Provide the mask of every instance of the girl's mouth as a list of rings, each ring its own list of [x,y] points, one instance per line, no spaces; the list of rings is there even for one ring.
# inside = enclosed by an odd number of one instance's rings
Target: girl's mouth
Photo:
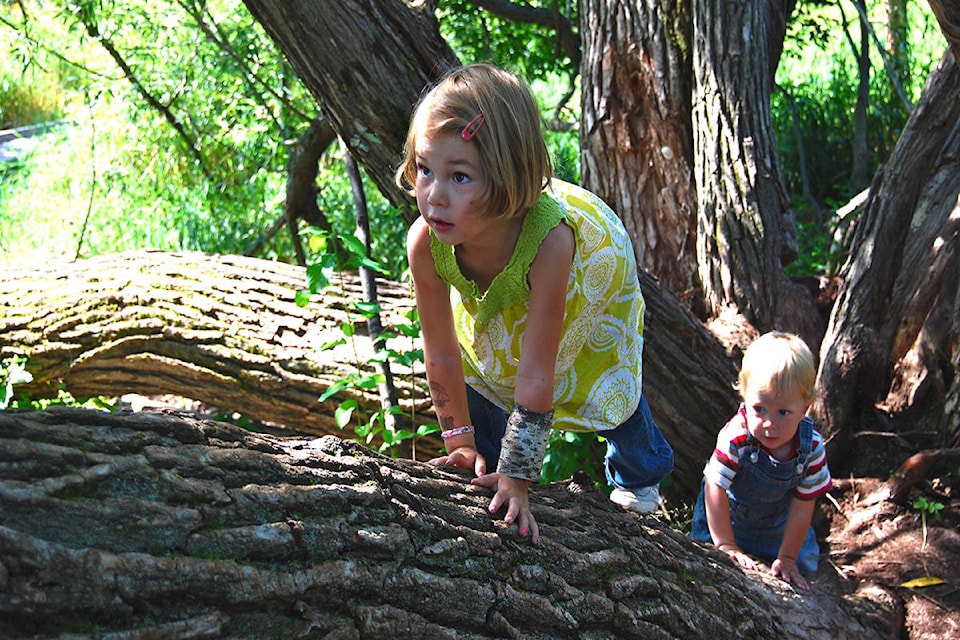
[[[430,224],[434,229],[435,231],[439,232],[448,231],[453,228],[454,225],[440,220],[430,219]]]

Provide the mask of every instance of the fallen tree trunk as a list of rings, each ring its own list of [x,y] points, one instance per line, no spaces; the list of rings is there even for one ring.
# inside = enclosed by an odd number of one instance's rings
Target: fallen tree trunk
[[[340,325],[354,321],[360,334],[366,330],[361,318],[347,313],[349,303],[363,301],[359,279],[347,274],[304,307],[296,306],[295,295],[307,285],[303,267],[237,256],[149,252],[133,252],[0,274],[0,359],[24,355],[34,382],[15,387],[34,398],[55,397],[61,386],[76,397],[114,397],[129,393],[184,396],[215,407],[311,434],[341,434],[332,416],[339,401],[351,396],[370,412],[380,407],[376,394],[347,389],[323,404],[317,400],[332,385],[358,372],[373,373],[371,342],[362,334],[334,349],[316,352],[318,345],[345,337]],[[689,503],[695,498],[702,468],[712,449],[717,431],[735,410],[737,399],[731,386],[736,376],[735,362],[709,331],[647,271],[640,276],[647,304],[643,386],[657,423],[675,449],[676,469],[665,492]],[[393,365],[400,404],[416,424],[435,422],[420,362],[414,370]],[[407,320],[402,316],[414,304],[408,287],[380,279],[378,289],[385,330]],[[419,339],[393,338],[388,345],[398,352],[422,348]],[[440,443],[427,439],[421,448],[432,453]]]
[[[622,511],[581,479],[533,487],[530,501],[544,537],[536,548],[485,509],[490,495],[452,469],[384,457],[332,436],[316,439],[273,437],[181,413],[111,414],[69,407],[39,412],[0,411],[0,636],[7,638],[216,638],[239,637],[411,638],[880,638],[889,636],[891,622],[879,606],[867,599],[845,601],[818,590],[803,595],[763,573],[742,571],[728,558],[652,520]]]
[[[75,397],[115,397],[130,393],[145,395],[178,395],[306,433],[327,434],[340,432],[332,416],[339,401],[351,396],[375,411],[378,397],[348,390],[322,404],[317,400],[329,387],[361,370],[372,374],[372,347],[365,335],[365,319],[348,312],[349,303],[363,301],[359,279],[349,273],[303,307],[296,305],[296,293],[306,287],[305,270],[288,264],[235,256],[147,251],[128,253],[7,273],[0,278],[0,357],[25,356],[34,381],[14,389],[33,398],[56,397],[61,386]],[[407,415],[429,410],[429,401],[420,387],[426,384],[409,370],[398,372],[397,383]],[[400,315],[413,306],[407,287],[380,280],[378,294],[388,314],[387,324],[403,319]],[[355,324],[357,337],[334,349],[318,352],[320,345],[345,338],[341,325]]]

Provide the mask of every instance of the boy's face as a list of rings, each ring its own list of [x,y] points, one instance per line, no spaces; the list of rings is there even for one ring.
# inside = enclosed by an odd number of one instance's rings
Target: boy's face
[[[748,430],[764,447],[775,454],[788,455],[800,422],[806,414],[808,406],[800,390],[795,388],[782,390],[767,388],[761,388],[757,385],[749,385],[745,390],[743,396]]]

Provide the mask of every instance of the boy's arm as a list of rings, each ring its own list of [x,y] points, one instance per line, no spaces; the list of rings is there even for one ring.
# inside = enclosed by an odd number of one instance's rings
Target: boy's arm
[[[455,331],[447,284],[437,274],[430,248],[429,226],[419,217],[411,227],[407,236],[408,259],[413,280],[416,303],[422,332],[426,373],[433,403],[441,429],[446,430],[471,424],[467,399],[460,349]],[[484,459],[477,456],[475,439],[473,433],[463,433],[444,440],[447,455],[437,459],[438,462],[473,469],[478,475],[486,472]]]
[[[730,517],[729,500],[726,490],[708,480],[704,484],[704,496],[708,527],[715,546],[720,550],[726,553],[744,568],[758,569],[756,562],[739,548],[735,540]]]
[[[799,570],[797,564],[797,559],[804,540],[811,523],[816,501],[815,499],[804,500],[797,497],[793,497],[778,555],[772,566],[773,573],[802,589],[810,588]]]

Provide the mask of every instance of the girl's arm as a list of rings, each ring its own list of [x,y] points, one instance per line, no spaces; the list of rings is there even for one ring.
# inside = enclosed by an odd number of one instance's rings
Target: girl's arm
[[[531,290],[526,332],[523,336],[520,364],[518,368],[514,401],[528,412],[543,413],[553,412],[553,398],[554,374],[563,324],[568,281],[572,266],[575,244],[573,230],[565,224],[559,224],[547,234],[533,262],[528,276]],[[508,506],[504,520],[509,523],[517,522],[521,535],[530,534],[534,545],[539,542],[539,528],[529,508],[528,488],[534,480],[513,477],[499,473],[484,479],[475,479],[473,483],[496,489],[490,505],[491,512],[496,512],[503,505]]]
[[[471,424],[467,401],[460,349],[455,331],[448,286],[437,274],[430,248],[429,228],[421,216],[414,222],[407,234],[408,259],[414,283],[415,297],[422,333],[426,374],[435,410],[442,431]],[[479,475],[486,471],[484,459],[477,455],[474,434],[464,433],[445,440],[446,456],[436,459],[437,462],[473,469]]]
[[[523,338],[523,343],[516,381],[515,402],[532,411],[547,412],[553,409],[554,376],[564,318],[569,276],[571,271],[575,245],[574,234],[570,227],[562,223],[552,229],[545,238],[532,265],[528,276],[531,292],[526,332]]]
[[[716,547],[730,556],[742,567],[752,569],[758,569],[756,561],[740,549],[735,540],[730,517],[729,498],[725,489],[709,481],[705,481],[704,486],[705,507],[708,526],[713,541]]]
[[[771,569],[774,574],[780,576],[786,581],[804,590],[810,587],[799,571],[797,564],[797,559],[804,540],[811,523],[816,501],[815,499],[805,500],[793,497],[777,559],[773,563]]]

